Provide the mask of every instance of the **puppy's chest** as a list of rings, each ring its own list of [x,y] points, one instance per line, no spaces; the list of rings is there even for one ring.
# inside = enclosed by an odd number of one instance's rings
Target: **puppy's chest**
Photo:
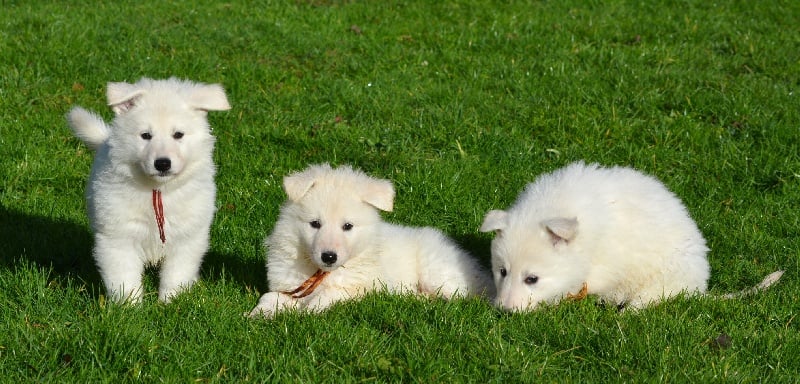
[[[210,199],[205,199],[201,196],[171,195],[162,192],[160,204],[155,197],[147,214],[155,223],[159,220],[163,221],[164,229],[170,229],[181,232],[191,232],[200,230],[205,226],[209,225],[213,216],[214,206],[214,201]]]
[[[153,258],[153,260],[157,260],[174,247],[184,242],[188,238],[207,231],[210,225],[213,213],[213,201],[204,203],[195,196],[192,200],[178,196],[171,196],[161,193],[153,192],[151,209],[144,211],[144,222],[146,227],[144,243],[146,248]],[[211,208],[207,207],[210,203]]]
[[[141,236],[144,241],[152,240],[160,245],[164,236],[164,242],[184,236],[188,233],[199,231],[210,224],[213,214],[213,199],[202,199],[203,196],[186,196],[182,194],[157,193],[152,192],[147,194],[128,195],[127,199],[120,201],[100,201],[96,209],[96,216],[99,226],[107,230],[122,231],[130,236]]]
[[[339,289],[360,291],[365,288],[371,288],[380,278],[380,270],[370,266],[354,265],[352,266],[346,266],[338,269],[329,275],[326,282],[328,287]]]

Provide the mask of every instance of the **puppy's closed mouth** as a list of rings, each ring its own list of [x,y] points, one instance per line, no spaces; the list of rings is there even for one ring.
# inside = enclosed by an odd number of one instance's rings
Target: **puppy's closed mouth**
[[[149,174],[149,176],[155,179],[160,179],[167,178],[175,176],[175,173],[169,170],[165,171],[157,171]]]

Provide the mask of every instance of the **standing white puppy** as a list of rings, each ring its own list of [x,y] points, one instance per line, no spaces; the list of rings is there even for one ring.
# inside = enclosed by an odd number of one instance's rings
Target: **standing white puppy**
[[[372,178],[347,166],[334,169],[325,164],[312,166],[304,171],[287,176],[283,181],[288,200],[283,206],[273,232],[266,238],[268,284],[270,292],[263,295],[249,315],[269,317],[282,310],[294,309],[318,312],[341,300],[359,297],[367,292],[384,288],[390,292],[412,292],[450,297],[492,293],[491,277],[476,261],[440,232],[431,228],[411,228],[382,222],[379,211],[392,211],[395,192],[390,181]]]
[[[181,290],[189,287],[197,280],[202,259],[209,246],[210,227],[215,209],[215,168],[212,157],[214,142],[207,120],[207,111],[231,109],[222,86],[195,83],[178,79],[156,80],[143,78],[135,84],[108,82],[107,98],[116,118],[107,126],[101,118],[80,107],[73,108],[67,118],[76,136],[96,152],[86,192],[89,218],[95,235],[94,256],[108,294],[115,301],[139,302],[142,295],[142,274],[146,265],[161,263],[159,300],[168,301]]]
[[[632,308],[639,308],[682,293],[702,293],[706,291],[710,268],[706,256],[708,249],[704,239],[682,202],[658,180],[632,169],[619,167],[607,168],[577,162],[552,173],[543,175],[526,187],[509,211],[495,210],[488,212],[481,227],[481,232],[495,231],[495,237],[492,243],[492,267],[497,290],[496,305],[511,310],[534,309],[539,303],[554,303],[565,297],[581,297],[587,294],[594,294],[604,301]],[[777,281],[782,272],[776,272],[767,277],[756,289],[762,289]]]

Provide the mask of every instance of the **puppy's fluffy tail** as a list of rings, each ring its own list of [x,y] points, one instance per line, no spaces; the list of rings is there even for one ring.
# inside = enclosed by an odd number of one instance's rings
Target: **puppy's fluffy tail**
[[[778,281],[783,275],[784,271],[780,270],[768,275],[757,285],[741,291],[722,295],[722,297],[726,299],[737,298],[753,294],[766,289]]]
[[[96,149],[102,145],[107,139],[109,135],[109,128],[101,118],[95,114],[81,107],[74,107],[67,115],[66,117],[71,128],[76,137],[78,138],[91,148]]]

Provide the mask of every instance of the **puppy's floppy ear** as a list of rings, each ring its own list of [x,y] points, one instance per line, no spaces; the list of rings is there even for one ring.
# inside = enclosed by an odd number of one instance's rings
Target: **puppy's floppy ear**
[[[501,210],[491,210],[486,214],[482,224],[479,230],[482,232],[488,232],[493,231],[498,233],[507,227],[507,220],[508,212]]]
[[[289,199],[294,202],[299,201],[312,187],[317,180],[320,173],[328,171],[332,168],[327,164],[315,165],[311,166],[303,171],[294,173],[285,177],[283,183],[284,189]]]
[[[222,86],[218,84],[198,84],[193,90],[189,98],[190,105],[196,109],[204,111],[216,111],[229,110],[231,107],[228,101],[224,90]]]
[[[109,82],[107,85],[107,96],[108,104],[116,115],[120,115],[126,112],[135,106],[140,96],[146,92],[135,85],[123,82]]]
[[[393,209],[393,201],[395,194],[393,185],[389,180],[375,179],[370,179],[362,191],[362,197],[363,201],[382,211],[391,212]]]
[[[578,223],[577,218],[567,218],[561,217],[559,218],[553,218],[544,220],[540,223],[547,232],[553,245],[560,243],[568,243],[572,241],[577,234]]]

